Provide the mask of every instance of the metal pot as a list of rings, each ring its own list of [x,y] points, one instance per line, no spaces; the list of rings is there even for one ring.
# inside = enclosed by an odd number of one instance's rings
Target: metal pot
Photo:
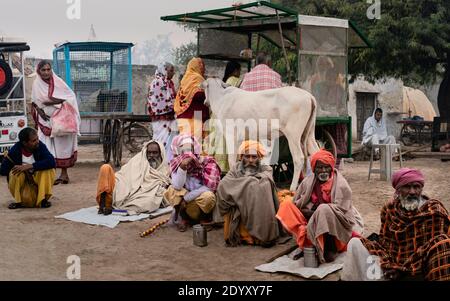
[[[317,253],[315,247],[305,247],[303,251],[304,253],[304,266],[307,267],[312,268],[316,268],[319,266]]]
[[[203,247],[207,245],[207,232],[205,228],[201,225],[199,224],[193,226],[193,244],[200,247]]]

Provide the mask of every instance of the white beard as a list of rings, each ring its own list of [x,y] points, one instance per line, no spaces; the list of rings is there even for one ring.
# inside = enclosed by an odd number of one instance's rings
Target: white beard
[[[323,182],[327,182],[329,180],[330,176],[328,173],[319,173],[321,174],[317,174],[319,175],[317,176],[319,180]]]
[[[400,201],[403,208],[408,211],[414,211],[418,209],[422,206],[425,201],[422,197],[420,197],[417,199],[410,199],[399,196]]]
[[[151,168],[156,169],[160,166],[161,162],[158,160],[149,160],[149,164]]]

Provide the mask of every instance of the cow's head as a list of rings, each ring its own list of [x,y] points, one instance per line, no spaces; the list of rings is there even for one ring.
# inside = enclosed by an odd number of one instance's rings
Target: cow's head
[[[206,99],[205,100],[204,104],[211,107],[211,102],[214,101],[219,101],[222,97],[224,93],[224,89],[230,86],[226,84],[223,81],[218,78],[214,77],[212,77],[204,81],[200,84],[200,88],[204,90]]]

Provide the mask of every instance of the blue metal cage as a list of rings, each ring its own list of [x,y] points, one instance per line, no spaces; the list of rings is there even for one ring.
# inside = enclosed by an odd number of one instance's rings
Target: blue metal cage
[[[54,49],[53,53],[54,71],[59,76],[73,89],[77,96],[81,116],[82,115],[123,112],[132,113],[132,74],[131,53],[132,43],[100,42],[67,42]]]

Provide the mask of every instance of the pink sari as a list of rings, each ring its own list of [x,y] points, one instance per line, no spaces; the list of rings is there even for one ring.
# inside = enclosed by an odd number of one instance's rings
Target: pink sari
[[[58,168],[68,168],[74,166],[77,159],[77,137],[80,132],[79,130],[81,122],[78,106],[75,94],[65,82],[54,73],[49,81],[44,81],[41,77],[38,70],[32,89],[32,101],[36,106],[44,111],[46,115],[50,117],[49,120],[45,120],[33,109],[32,115],[38,130],[39,139],[44,143],[55,158]],[[64,100],[63,104],[45,105],[44,102],[52,102],[51,97]]]

